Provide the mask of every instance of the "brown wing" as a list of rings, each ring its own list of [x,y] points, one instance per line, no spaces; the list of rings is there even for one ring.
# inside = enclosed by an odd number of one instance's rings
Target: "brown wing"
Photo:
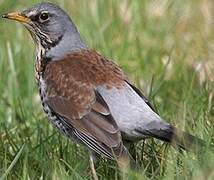
[[[68,55],[62,60],[50,62],[46,67],[43,76],[47,85],[46,90],[47,98],[47,102],[54,111],[65,119],[66,123],[72,125],[77,131],[77,136],[90,148],[101,154],[112,157],[119,156],[126,150],[122,143],[121,135],[116,123],[111,115],[107,105],[95,88],[99,86],[106,86],[106,88],[116,87],[121,88],[126,77],[119,68],[110,61],[103,58],[94,51],[84,50],[80,51],[74,52]]]

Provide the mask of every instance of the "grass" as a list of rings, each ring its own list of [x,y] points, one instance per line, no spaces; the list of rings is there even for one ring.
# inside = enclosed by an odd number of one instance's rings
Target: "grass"
[[[206,74],[206,69],[194,68],[199,65],[214,61],[214,29],[212,9],[213,0],[193,0],[187,1],[181,0],[171,1],[167,0],[161,1],[138,0],[134,1],[122,0],[115,1],[95,0],[86,1],[82,0],[62,1],[55,1],[69,12],[86,42],[107,57],[114,59],[151,101],[162,117],[177,127],[203,139],[208,143],[214,142],[214,125],[213,84],[212,80],[214,73]],[[38,96],[37,88],[34,78],[34,68],[35,48],[28,33],[20,24],[0,19],[0,157],[0,179],[91,179],[87,152],[85,148],[77,145],[67,139],[57,132],[48,122],[42,110]],[[214,153],[207,148],[200,156],[185,152],[180,154],[173,148],[159,141],[150,139],[136,144],[137,158],[142,167],[139,173],[130,172],[126,179],[214,179]],[[100,179],[122,179],[114,162],[104,159],[100,159],[97,166],[97,172]],[[38,1],[11,1],[0,1],[0,13],[31,6]]]

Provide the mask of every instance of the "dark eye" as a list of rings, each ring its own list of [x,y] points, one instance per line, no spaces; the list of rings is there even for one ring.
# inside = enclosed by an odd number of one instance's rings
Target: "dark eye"
[[[49,15],[48,12],[42,12],[39,17],[41,21],[45,21],[49,19]]]

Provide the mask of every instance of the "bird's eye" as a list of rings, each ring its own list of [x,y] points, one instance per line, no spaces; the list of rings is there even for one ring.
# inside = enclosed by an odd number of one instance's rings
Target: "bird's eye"
[[[39,17],[41,21],[45,21],[49,19],[49,15],[48,12],[42,12]]]

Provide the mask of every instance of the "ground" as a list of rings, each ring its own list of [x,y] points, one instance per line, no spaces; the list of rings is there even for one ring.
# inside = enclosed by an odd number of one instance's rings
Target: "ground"
[[[205,140],[208,144],[214,141],[214,101],[213,97],[214,77],[214,17],[213,10],[214,4],[212,0],[177,0],[173,1],[167,0],[129,0],[109,0],[91,0],[87,1],[83,0],[59,0],[55,2],[68,11],[79,30],[83,38],[91,48],[94,48],[105,56],[114,60],[129,76],[136,86],[142,90],[163,118],[177,127]],[[0,24],[0,159],[0,179],[60,179],[91,179],[91,173],[89,169],[89,159],[86,149],[75,144],[53,129],[43,113],[34,76],[35,47],[28,32],[18,23],[1,19]],[[214,154],[212,150],[206,149],[200,154],[194,154],[190,152],[178,152],[172,147],[157,140],[150,139],[136,144],[137,159],[142,168],[138,173],[130,172],[126,179],[214,179]],[[115,163],[101,158],[97,164],[97,172],[100,179],[121,179],[120,173],[117,169]],[[11,0],[9,1],[0,1],[0,13],[7,12],[28,7],[40,1],[21,1]]]

